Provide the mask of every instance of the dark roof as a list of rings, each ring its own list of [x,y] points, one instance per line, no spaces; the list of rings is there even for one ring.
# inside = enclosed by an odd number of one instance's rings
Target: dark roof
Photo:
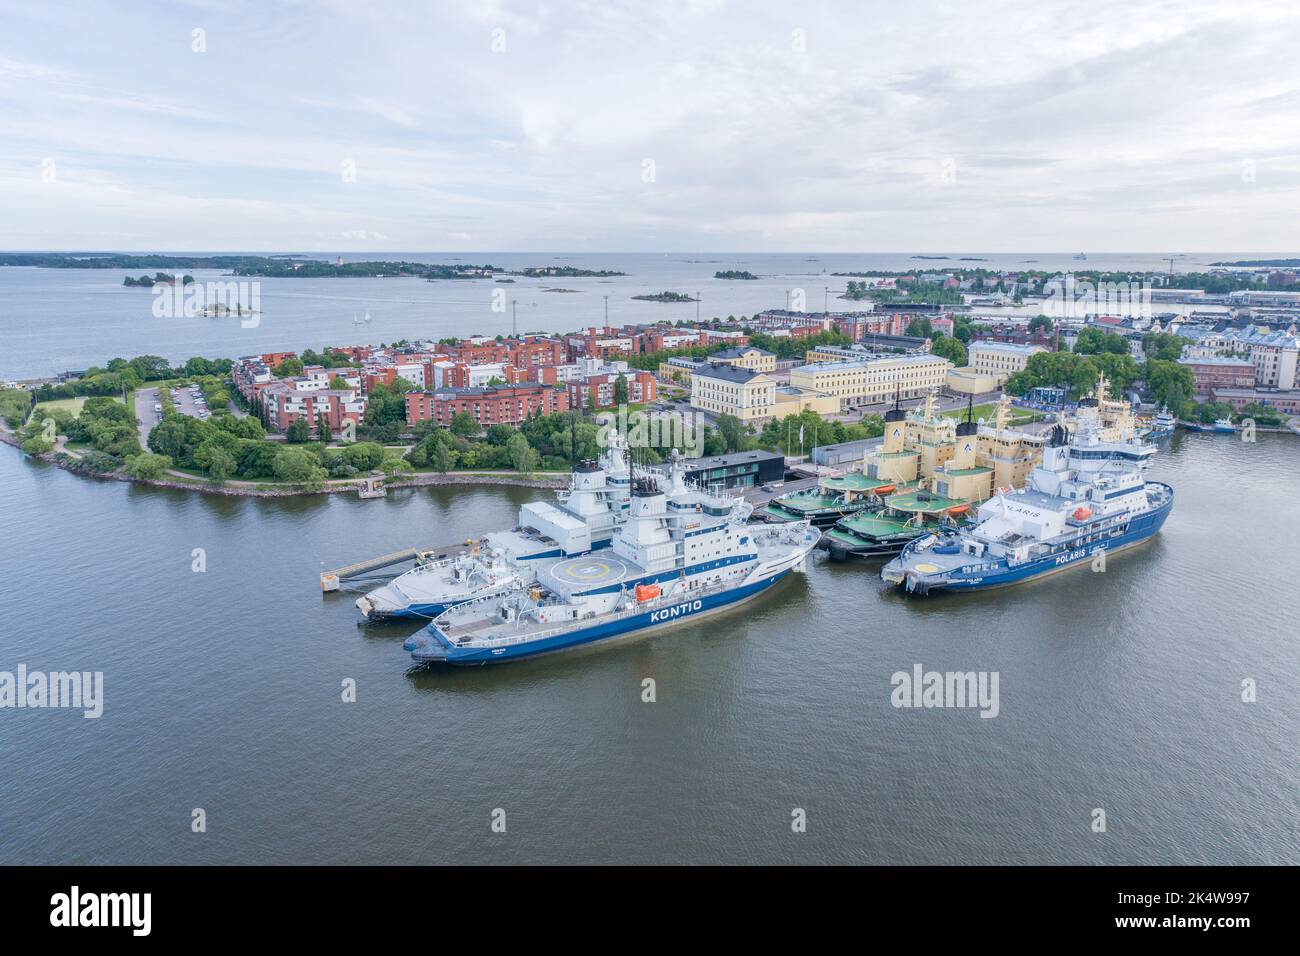
[[[730,347],[710,355],[709,359],[724,358],[738,358],[750,352],[756,352],[762,355],[773,355],[774,353],[768,351],[754,346],[740,346],[738,347]]]
[[[727,363],[711,363],[696,370],[692,374],[744,384],[763,373],[758,372]]]
[[[710,469],[758,461],[779,460],[784,461],[784,457],[781,453],[762,450],[755,450],[718,456],[686,460],[684,464],[688,470]]]

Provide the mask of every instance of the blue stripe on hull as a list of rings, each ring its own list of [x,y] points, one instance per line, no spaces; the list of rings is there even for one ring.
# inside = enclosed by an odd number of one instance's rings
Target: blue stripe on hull
[[[588,645],[626,633],[682,620],[727,606],[760,593],[788,574],[787,570],[734,590],[697,599],[685,601],[604,624],[588,627],[532,642],[495,648],[448,648],[445,663],[457,665],[477,665],[516,660]],[[446,642],[439,636],[430,635],[442,643]]]
[[[995,571],[986,575],[952,579],[930,584],[930,591],[972,591],[1020,583],[1092,561],[1101,551],[1112,552],[1141,543],[1157,533],[1172,509],[1172,500],[1160,509],[1133,519],[1128,530],[1120,536],[1080,547],[1076,556],[1062,562],[1059,555],[1049,556],[1034,563]]]

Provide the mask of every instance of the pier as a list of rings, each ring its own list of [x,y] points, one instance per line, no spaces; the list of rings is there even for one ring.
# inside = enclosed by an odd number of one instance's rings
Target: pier
[[[432,548],[409,548],[358,562],[332,570],[321,572],[320,577],[321,590],[325,592],[337,591],[343,583],[350,579],[363,576],[379,570],[409,561],[419,563],[444,557],[451,557],[467,551],[476,543],[472,541]]]

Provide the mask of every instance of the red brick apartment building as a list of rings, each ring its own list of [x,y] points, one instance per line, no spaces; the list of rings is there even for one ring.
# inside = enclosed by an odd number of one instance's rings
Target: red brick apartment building
[[[413,425],[420,421],[432,421],[445,427],[450,424],[452,417],[459,412],[469,412],[483,428],[496,423],[517,424],[536,414],[550,414],[569,410],[568,393],[564,390],[532,384],[480,387],[478,388],[409,392],[405,395],[407,425]]]
[[[595,404],[597,408],[611,407],[615,405],[614,394],[618,374],[604,374],[589,377],[582,381],[569,382],[567,386],[568,396],[568,406],[575,409],[588,407],[589,396],[595,391]],[[657,399],[657,380],[651,372],[630,370],[624,374],[628,385],[628,402],[637,404],[653,402]]]
[[[598,328],[590,328],[582,333],[566,336],[564,343],[567,362],[574,362],[583,357],[592,357],[604,359],[630,355],[636,350],[636,336],[610,327]]]
[[[282,432],[300,418],[306,418],[312,433],[316,433],[319,416],[323,413],[327,420],[331,435],[337,435],[343,428],[345,422],[350,421],[355,425],[360,425],[365,413],[366,401],[352,391],[326,389],[307,391],[301,391],[284,384],[270,386],[263,390],[263,395],[272,427]]]
[[[1178,363],[1190,369],[1193,375],[1194,386],[1193,390],[1196,395],[1207,395],[1214,389],[1254,389],[1256,381],[1256,371],[1254,363],[1247,359],[1226,357],[1197,358],[1179,359]]]

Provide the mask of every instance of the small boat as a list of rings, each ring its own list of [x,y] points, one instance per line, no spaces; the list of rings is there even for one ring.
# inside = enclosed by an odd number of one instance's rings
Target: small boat
[[[1187,422],[1182,424],[1186,430],[1198,432],[1226,433],[1231,434],[1236,432],[1236,426],[1232,423],[1231,419],[1225,418],[1221,418],[1216,420],[1213,424],[1205,424],[1197,422]]]

